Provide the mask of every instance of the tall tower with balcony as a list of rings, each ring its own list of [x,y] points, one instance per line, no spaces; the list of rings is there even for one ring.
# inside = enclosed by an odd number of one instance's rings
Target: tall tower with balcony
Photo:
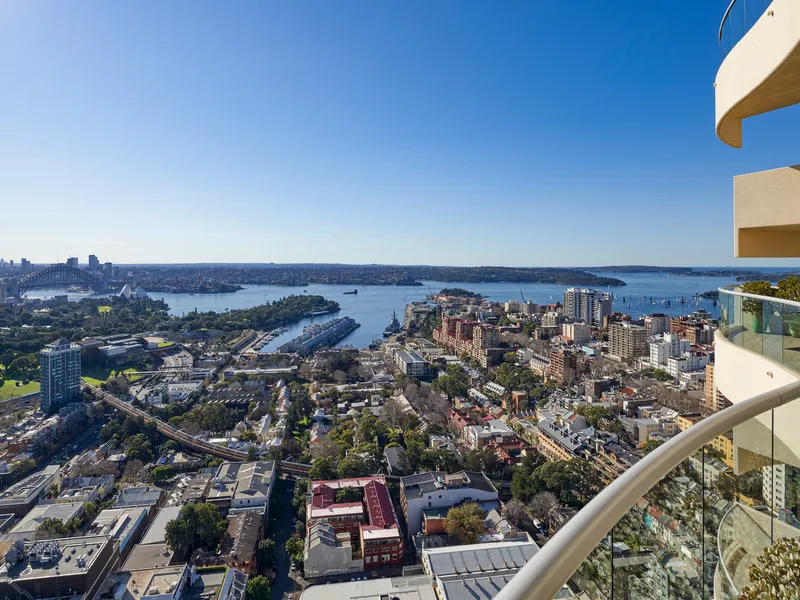
[[[65,339],[59,339],[46,346],[40,353],[40,371],[41,397],[40,406],[42,411],[47,413],[54,412],[64,405],[80,397],[81,359],[80,346]]]

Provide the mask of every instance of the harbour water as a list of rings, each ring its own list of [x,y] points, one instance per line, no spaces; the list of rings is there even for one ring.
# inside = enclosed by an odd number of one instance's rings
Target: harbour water
[[[190,294],[150,293],[151,297],[164,300],[168,304],[171,315],[181,316],[193,310],[220,312],[251,307],[295,294],[317,294],[340,303],[341,311],[337,314],[304,319],[287,327],[287,331],[273,339],[264,350],[270,351],[300,334],[304,326],[313,322],[323,322],[337,317],[350,316],[362,325],[337,345],[364,348],[374,339],[381,338],[395,310],[401,322],[405,305],[413,301],[423,301],[431,290],[435,292],[444,287],[461,287],[480,294],[498,302],[522,299],[540,304],[563,300],[564,285],[541,284],[426,282],[423,287],[357,286],[358,294],[344,294],[354,289],[352,285],[311,284],[305,287],[254,286],[229,294]],[[615,311],[628,313],[635,317],[656,312],[677,316],[702,308],[718,317],[718,308],[709,300],[693,299],[694,295],[735,283],[734,277],[702,277],[675,275],[660,273],[602,273],[608,276],[622,279],[628,285],[603,289],[616,296],[613,305]],[[29,296],[50,296],[64,291],[46,290],[34,290]],[[84,297],[78,294],[69,294],[70,299]],[[688,303],[681,305],[678,301],[682,296]],[[664,300],[670,300],[670,307],[663,306]]]

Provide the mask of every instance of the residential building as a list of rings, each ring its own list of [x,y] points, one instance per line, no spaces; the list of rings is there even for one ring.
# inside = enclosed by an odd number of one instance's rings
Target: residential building
[[[120,491],[114,504],[114,508],[122,508],[138,506],[144,506],[150,509],[156,508],[162,505],[166,498],[166,492],[158,487],[144,486],[136,486],[128,487]]]
[[[569,385],[574,381],[577,375],[577,355],[575,352],[561,348],[550,352],[550,356],[548,368],[548,379],[552,379],[561,384]]]
[[[227,566],[236,568],[250,575],[257,575],[259,554],[257,546],[262,537],[264,525],[264,517],[256,510],[247,510],[239,512],[234,512],[227,517],[228,527],[225,535],[222,540],[220,552],[223,557]]]
[[[649,351],[647,329],[643,326],[625,322],[621,323],[613,323],[609,328],[609,354],[621,360],[627,360],[648,355]]]
[[[462,439],[467,446],[472,449],[481,449],[493,442],[502,443],[514,439],[516,436],[513,430],[503,421],[495,419],[489,419],[483,426],[479,425],[468,425],[462,428]]]
[[[667,360],[667,366],[666,370],[677,380],[682,373],[690,373],[704,370],[705,366],[709,363],[711,356],[708,352],[697,350],[691,350],[678,357],[669,357]],[[704,372],[700,375],[704,376]]]
[[[605,481],[613,481],[639,461],[639,457],[627,450],[618,443],[612,441],[597,445],[597,451],[592,456],[593,461]]]
[[[612,312],[612,296],[607,293],[585,288],[567,288],[564,293],[564,305],[563,312],[565,316],[583,321],[590,325],[601,328],[605,327],[606,321]]]
[[[364,565],[367,569],[387,566],[400,566],[403,562],[403,538],[383,475],[330,481],[312,481],[307,503],[306,519],[307,533],[315,523],[324,523],[330,526],[336,534],[342,534],[361,549]],[[343,489],[358,489],[362,496],[361,501],[337,502],[336,497],[337,492]]]
[[[644,317],[644,327],[648,330],[648,336],[655,336],[670,332],[670,319],[666,314],[657,313],[650,315]]]
[[[800,503],[800,468],[785,464],[777,464],[770,466],[762,467],[762,495],[768,505],[777,511],[787,509],[795,515]]]
[[[427,508],[448,508],[467,501],[477,502],[498,501],[498,492],[486,476],[481,472],[462,471],[454,474],[448,474],[441,472],[428,472],[401,478],[400,486],[400,499],[407,525],[409,537],[422,531],[423,510]]]
[[[708,413],[716,413],[732,405],[720,391],[715,382],[715,363],[708,363],[705,368],[705,383],[704,387],[705,403],[705,407]]]
[[[434,329],[433,336],[436,343],[440,346],[451,349],[460,356],[464,354],[475,360],[485,368],[489,368],[499,365],[503,359],[504,349],[497,347],[499,342],[499,334],[496,327],[473,321],[466,320],[455,316],[442,315],[442,327]]]
[[[587,458],[592,453],[594,446],[593,439],[595,431],[586,423],[586,419],[569,411],[563,413],[546,411],[541,411],[539,415],[538,430],[538,449],[544,456],[553,461],[568,460],[578,457]]]
[[[507,389],[493,381],[492,381],[486,383],[483,387],[484,391],[493,394],[494,396],[501,397],[507,394]]]
[[[80,346],[62,338],[47,345],[40,353],[41,410],[45,412],[53,412],[65,404],[77,399],[80,395],[81,361],[81,355]]]
[[[576,322],[574,323],[563,323],[561,336],[577,344],[581,344],[588,343],[591,339],[591,327],[583,323]]]
[[[56,502],[96,502],[103,499],[113,490],[116,478],[112,475],[105,475],[96,477],[79,477],[63,479],[60,486],[60,492]]]
[[[649,348],[650,364],[652,367],[666,369],[668,363],[668,359],[674,357],[680,357],[691,349],[691,345],[688,341],[675,334],[667,333],[656,337],[649,344]]]
[[[263,511],[267,511],[275,480],[275,463],[271,461],[259,461],[255,462],[225,462],[219,466],[215,475],[212,479],[208,497],[208,501],[222,508],[228,508],[232,511],[259,509]]]
[[[394,356],[395,364],[403,374],[413,377],[424,378],[429,375],[429,364],[420,354],[413,350],[402,349],[395,352]]]
[[[625,430],[633,439],[639,448],[643,447],[646,442],[651,438],[651,436],[660,432],[660,424],[656,419],[648,418],[635,418],[621,417],[619,420]]]
[[[333,576],[364,572],[364,559],[351,542],[350,536],[346,533],[337,533],[330,524],[320,521],[314,523],[309,527],[305,540],[304,561],[303,565],[305,578],[312,580]]]

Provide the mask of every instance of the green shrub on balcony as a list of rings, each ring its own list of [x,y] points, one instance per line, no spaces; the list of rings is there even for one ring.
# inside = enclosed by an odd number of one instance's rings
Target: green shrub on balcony
[[[800,302],[800,278],[794,276],[790,276],[778,282],[777,297],[782,299],[796,302]],[[800,311],[794,311],[786,310],[784,313],[784,320],[789,332],[792,337],[800,337]]]
[[[749,574],[751,585],[742,590],[739,600],[794,600],[800,597],[800,541],[796,538],[781,538],[771,546],[764,549],[758,558],[758,562],[750,567]]]
[[[756,333],[760,333],[764,331],[763,322],[763,302],[757,299],[745,298],[742,303],[743,311],[751,316],[750,330]],[[759,280],[746,282],[742,286],[742,292],[755,295],[771,297],[775,297],[777,293],[777,288],[775,288],[768,282]]]

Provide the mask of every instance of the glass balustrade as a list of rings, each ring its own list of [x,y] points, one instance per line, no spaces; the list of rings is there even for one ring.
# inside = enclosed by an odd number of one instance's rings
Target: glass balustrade
[[[742,294],[734,288],[720,289],[720,332],[729,341],[749,351],[762,356],[800,375],[800,303]]]
[[[800,437],[792,423],[798,423],[800,404],[798,400],[750,420],[721,436],[685,460],[655,486],[618,522],[569,581],[574,597],[607,600],[692,600],[699,599],[734,600],[750,584],[751,566],[757,564],[762,551],[783,537],[800,538]],[[763,349],[764,332],[750,331],[751,335],[761,335]]]

